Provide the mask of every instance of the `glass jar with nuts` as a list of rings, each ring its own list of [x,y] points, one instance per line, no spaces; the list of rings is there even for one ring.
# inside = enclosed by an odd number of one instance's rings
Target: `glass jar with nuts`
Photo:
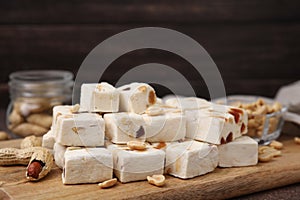
[[[225,102],[225,98],[215,100],[216,103],[220,103],[222,104],[226,103],[233,106],[241,108],[247,111],[248,115],[248,130],[247,135],[253,138],[261,144],[268,144],[279,137],[281,132],[284,121],[283,116],[286,111],[287,111],[287,107],[280,104],[280,103],[268,98],[264,97],[253,96],[241,95],[234,95],[232,96],[228,96]]]
[[[11,137],[25,137],[29,135],[33,135],[40,136],[46,133],[50,129],[52,122],[52,108],[57,105],[67,104],[71,103],[73,80],[73,74],[67,71],[53,70],[36,70],[32,71],[23,71],[12,73],[10,76],[9,89],[11,102],[10,103],[7,110],[7,126],[11,133]]]

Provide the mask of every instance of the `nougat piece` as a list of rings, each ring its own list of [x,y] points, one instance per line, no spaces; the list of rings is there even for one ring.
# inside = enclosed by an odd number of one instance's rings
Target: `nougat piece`
[[[182,111],[189,110],[202,109],[207,108],[211,106],[211,102],[209,102],[206,100],[201,98],[193,97],[170,97],[172,98],[168,98],[165,102],[166,105],[175,107],[181,109]]]
[[[47,133],[42,136],[42,147],[44,147],[50,150],[52,150],[54,146],[55,140],[55,135],[53,129],[52,131],[52,127]]]
[[[146,136],[145,135],[145,131],[143,125],[144,127],[145,122],[142,116],[134,113],[127,113],[124,112],[120,113],[109,113],[104,115],[105,125],[105,129],[106,129],[105,133],[106,137],[114,143],[119,144],[125,144],[129,141],[145,141]]]
[[[52,128],[55,129],[56,127],[56,125],[58,117],[62,116],[63,115],[70,115],[72,114],[72,110],[73,106],[71,105],[58,105],[60,106],[55,106],[53,107],[53,111],[52,115],[53,113],[52,124]]]
[[[216,145],[209,144],[192,140],[189,140],[181,142],[174,142],[167,145],[166,150],[166,158],[165,171],[169,174],[182,179],[186,179],[191,178],[208,173],[212,171],[217,167],[218,163],[218,149]]]
[[[116,88],[109,84],[105,82],[103,82],[99,84],[97,83],[90,83],[82,84],[81,88],[80,105],[80,111],[97,112],[118,112],[119,108],[119,92]]]
[[[258,143],[253,139],[247,136],[241,136],[233,141],[226,144],[223,144],[218,146],[219,152],[219,166],[222,167],[236,167],[247,166],[256,165],[258,161]]]
[[[155,116],[143,115],[145,122],[144,128],[146,135],[146,141],[151,142],[169,142],[176,141],[182,139],[184,139],[186,134],[186,117],[179,113],[169,113],[167,114]]]
[[[59,168],[63,169],[64,165],[64,155],[66,151],[67,147],[62,145],[58,143],[55,143],[53,148],[54,152],[54,157],[55,163]]]
[[[108,150],[112,152],[113,156],[114,174],[116,175],[120,182],[124,183],[129,182],[142,180],[146,180],[148,175],[149,176],[162,174],[164,173],[164,169],[165,151],[149,147],[145,150],[142,151],[138,150],[131,150],[125,145],[118,145],[107,142],[106,146]]]
[[[91,183],[95,183],[102,182],[107,180],[112,179],[113,173],[113,162],[112,155],[107,149],[103,148],[88,148],[76,149],[69,147],[65,153],[65,160],[62,177],[63,184],[72,184]]]
[[[242,109],[227,106],[212,104],[212,106],[208,108],[195,110],[186,110],[185,113],[187,124],[186,123],[187,128],[186,137],[189,138],[206,142],[214,144],[223,144],[232,141],[236,138],[242,135],[247,133],[247,129],[248,119],[246,111]]]
[[[57,129],[56,142],[66,146],[86,146],[90,147],[97,146],[104,146],[105,129],[105,125],[104,120],[100,115],[93,113],[79,113],[77,114],[59,116],[57,123]]]
[[[147,108],[152,105],[156,103],[156,95],[154,89],[149,85],[145,83],[130,83],[132,84],[125,85],[118,88],[118,90],[120,93],[120,101],[119,108],[120,112],[133,112],[139,114],[140,114],[144,113]]]

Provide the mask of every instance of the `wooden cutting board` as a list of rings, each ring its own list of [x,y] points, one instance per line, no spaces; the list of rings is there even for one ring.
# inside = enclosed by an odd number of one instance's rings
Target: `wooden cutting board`
[[[71,185],[63,185],[61,181],[61,170],[56,167],[51,171],[49,175],[39,182],[25,182],[25,166],[10,166],[6,167],[0,166],[0,199],[10,198],[17,199],[39,199],[43,200],[50,199],[134,199],[180,199],[223,199],[242,195],[295,183],[300,182],[300,145],[296,145],[291,137],[281,139],[284,145],[282,152],[282,156],[276,158],[272,161],[267,163],[260,163],[256,166],[235,168],[217,168],[214,172],[188,180],[182,180],[170,176],[166,176],[166,185],[161,188],[153,186],[144,181],[124,184],[118,183],[115,187],[108,189],[101,189],[95,184]],[[18,147],[20,140],[10,140],[12,141],[0,142],[0,148],[7,147]],[[89,173],[84,171],[81,173]]]

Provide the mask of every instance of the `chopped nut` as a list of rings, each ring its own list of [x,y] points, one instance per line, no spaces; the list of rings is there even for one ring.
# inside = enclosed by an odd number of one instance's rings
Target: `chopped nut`
[[[76,105],[72,106],[71,111],[73,113],[77,113],[79,111],[80,107],[80,105],[78,104],[74,104]]]
[[[283,144],[282,143],[275,140],[273,141],[269,144],[269,146],[274,148],[277,149],[282,149],[283,148]]]
[[[294,140],[296,144],[300,144],[300,138],[299,137],[295,137]]]
[[[108,180],[98,184],[98,186],[101,186],[99,187],[104,189],[105,188],[109,188],[114,186],[115,184],[116,186],[117,180],[118,179],[115,178]]]
[[[127,141],[127,146],[132,150],[145,150],[146,148],[146,144],[144,142],[136,141],[129,141],[128,143]]]
[[[161,187],[161,186],[165,185],[165,179],[164,175],[155,175],[151,176],[147,176],[148,183],[152,184],[153,185]]]

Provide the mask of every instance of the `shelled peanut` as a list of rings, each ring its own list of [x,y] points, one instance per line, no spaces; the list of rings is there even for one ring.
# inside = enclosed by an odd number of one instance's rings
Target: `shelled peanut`
[[[29,147],[24,149],[10,148],[6,148],[0,149],[0,165],[27,165],[26,172],[26,178],[31,181],[36,181],[46,176],[50,171],[53,164],[53,155],[46,149],[42,147]]]
[[[26,98],[22,97],[15,100],[13,105],[12,110],[8,117],[8,121],[9,123],[8,127],[10,131],[19,136],[24,137],[32,135],[40,136],[44,134],[49,130],[52,123],[52,108],[56,105],[63,104],[55,99],[41,98]]]
[[[263,133],[266,120],[267,120],[266,115],[266,114],[270,114],[275,112],[279,112],[282,108],[282,106],[279,102],[275,102],[271,105],[265,103],[264,99],[259,99],[255,102],[249,103],[241,103],[239,102],[233,105],[246,110],[248,114],[248,132],[247,134],[252,137],[261,137]],[[269,118],[268,130],[268,134],[272,133],[273,132],[277,129],[280,118],[279,116],[274,116]]]

